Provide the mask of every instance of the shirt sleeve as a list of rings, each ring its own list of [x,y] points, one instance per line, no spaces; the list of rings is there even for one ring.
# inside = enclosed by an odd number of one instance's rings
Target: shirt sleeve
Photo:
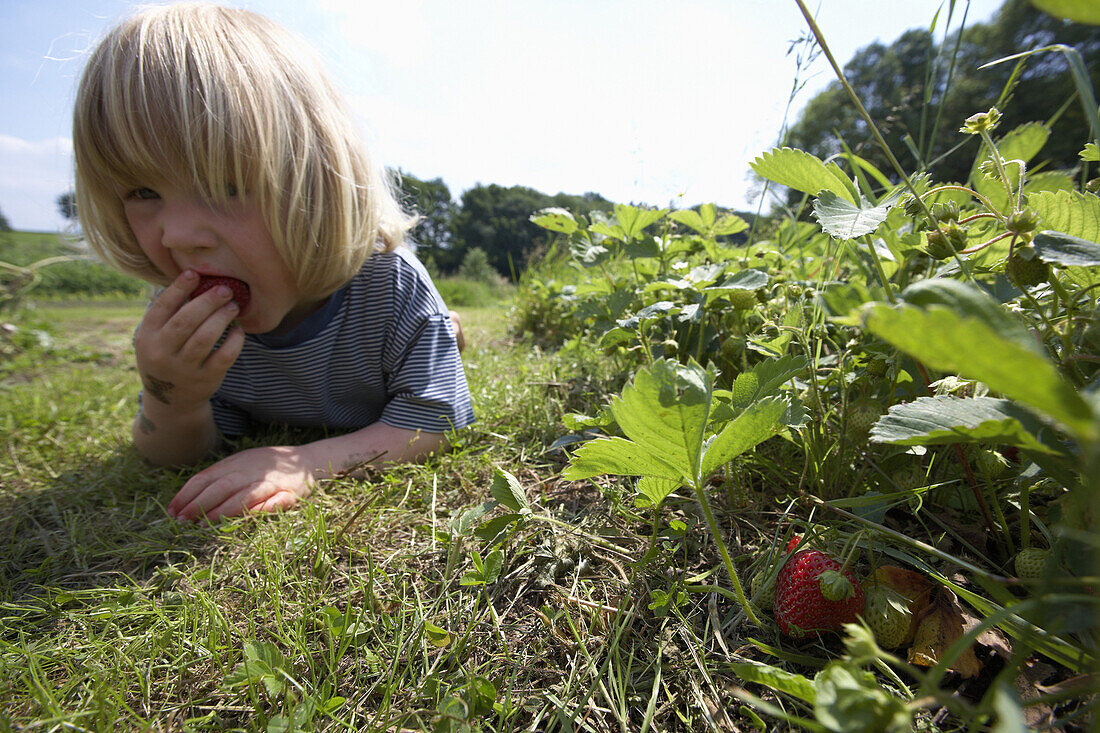
[[[211,398],[212,413],[214,421],[221,434],[228,438],[236,438],[252,432],[252,420],[247,412],[217,394]]]
[[[386,377],[387,402],[380,420],[393,427],[439,433],[455,430],[473,423],[475,418],[465,375],[448,311],[426,272],[416,264],[404,260],[395,273],[393,318],[386,343],[383,361]]]

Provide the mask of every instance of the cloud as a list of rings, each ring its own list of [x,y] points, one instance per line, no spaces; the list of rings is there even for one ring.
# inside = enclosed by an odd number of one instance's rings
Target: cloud
[[[57,196],[72,188],[72,140],[66,137],[57,137],[40,140],[31,140],[0,134],[0,209],[13,227],[17,229],[53,231],[65,225],[55,203]]]

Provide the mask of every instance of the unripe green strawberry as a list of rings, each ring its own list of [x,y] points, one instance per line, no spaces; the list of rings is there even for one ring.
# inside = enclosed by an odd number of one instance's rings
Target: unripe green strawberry
[[[934,204],[931,209],[932,217],[937,221],[945,224],[949,222],[957,222],[960,217],[960,208],[958,203],[954,201],[948,201]]]
[[[1023,580],[1040,580],[1049,571],[1051,563],[1051,551],[1033,546],[1020,551],[1015,558],[1015,569],[1017,577]]]
[[[996,479],[1003,475],[1009,467],[1007,460],[1001,454],[996,451],[991,449],[980,448],[972,455],[975,465],[981,473],[988,475],[992,479]]]
[[[845,422],[845,431],[850,439],[860,439],[866,437],[874,423],[883,415],[883,409],[879,402],[869,399],[859,399],[849,405]]]
[[[1024,233],[1033,231],[1038,225],[1039,218],[1035,211],[1029,207],[1024,208],[1009,215],[1006,221],[1006,229],[1011,232],[1016,233]]]
[[[891,481],[902,491],[909,491],[928,484],[927,473],[925,467],[918,463],[910,463],[893,471],[890,476]]]
[[[725,358],[732,362],[739,360],[744,349],[744,342],[740,338],[732,337],[727,337],[721,344],[720,351]]]
[[[926,251],[931,258],[938,260],[944,260],[949,258],[954,254],[954,249],[947,242],[944,238],[935,231],[928,232]]]
[[[1016,251],[1006,264],[1006,274],[1020,287],[1025,289],[1036,286],[1048,280],[1049,276],[1049,266],[1037,257],[1028,257],[1026,253]]]
[[[876,585],[865,590],[865,605],[862,615],[865,621],[874,634],[876,642],[884,649],[894,649],[901,645],[908,636],[912,620],[912,615],[909,609],[907,599],[900,593],[884,586]]]
[[[825,553],[817,550],[803,550],[793,554],[780,571],[776,584],[774,616],[781,631],[790,636],[800,637],[809,632],[838,631],[847,623],[853,623],[864,606],[864,592],[849,569],[843,569],[838,561]],[[843,573],[851,584],[853,592],[848,598],[840,601],[830,601],[822,595],[820,577],[825,571],[838,571]]]
[[[764,610],[770,610],[774,607],[776,579],[773,578],[769,584],[767,581],[768,569],[764,568],[753,576],[750,585],[750,593],[751,597],[756,599],[757,605]]]
[[[919,200],[910,194],[908,194],[901,200],[901,204],[906,214],[912,217],[919,216],[922,212],[922,207]]]
[[[728,292],[727,296],[730,303],[733,308],[739,310],[748,310],[754,308],[758,303],[755,292],[751,290],[735,289]]]
[[[881,377],[885,375],[888,368],[888,364],[886,359],[878,358],[874,358],[869,361],[866,366],[866,371],[868,375],[875,377]]]

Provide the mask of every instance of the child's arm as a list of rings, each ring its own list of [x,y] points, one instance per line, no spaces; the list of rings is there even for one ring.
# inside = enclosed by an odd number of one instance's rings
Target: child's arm
[[[198,274],[186,270],[157,297],[146,313],[135,335],[134,342],[137,366],[143,385],[142,405],[131,429],[135,446],[146,459],[160,465],[179,465],[197,462],[217,446],[219,438],[209,402],[243,347],[244,335],[240,328],[230,325],[238,310],[228,289],[215,288],[189,301],[188,297],[198,283]],[[217,345],[224,332],[225,339]]]
[[[378,422],[355,432],[298,446],[277,446],[248,449],[232,455],[194,475],[170,502],[167,509],[170,515],[181,520],[213,519],[255,511],[266,511],[289,508],[308,495],[313,482],[368,464],[374,465],[417,461],[446,446],[445,435],[398,428]]]

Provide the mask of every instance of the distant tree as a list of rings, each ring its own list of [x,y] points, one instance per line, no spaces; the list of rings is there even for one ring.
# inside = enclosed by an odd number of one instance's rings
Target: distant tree
[[[77,217],[77,212],[75,192],[71,191],[67,191],[57,197],[56,202],[60,213],[68,222],[76,221]]]
[[[456,205],[447,186],[441,178],[422,180],[411,174],[399,171],[400,195],[403,206],[418,217],[418,222],[412,236],[417,245],[418,256],[424,261],[430,258],[442,270],[453,270],[460,262],[451,250]]]
[[[500,275],[490,264],[486,252],[479,247],[473,247],[467,251],[457,272],[459,276],[466,279],[490,284],[500,281]]]
[[[0,232],[6,232],[12,229],[8,220],[4,214],[0,211]]]
[[[547,233],[530,221],[530,215],[536,211],[551,205],[551,197],[527,187],[515,186],[508,188],[493,184],[487,186],[479,184],[463,193],[461,200],[461,210],[455,219],[455,235],[454,250],[462,258],[468,250],[478,247],[485,251],[490,263],[501,275],[510,278],[522,270],[530,254],[536,250]]]
[[[908,169],[929,169],[938,180],[965,180],[977,149],[972,138],[961,149],[951,152],[963,140],[956,132],[967,117],[997,104],[1004,114],[999,133],[1028,122],[1052,123],[1052,133],[1042,155],[1052,166],[1067,168],[1075,166],[1088,129],[1066,60],[1059,52],[1036,55],[1022,62],[1022,73],[1015,74],[1016,62],[1006,62],[981,70],[982,65],[1027,50],[1061,42],[1078,50],[1088,67],[1094,87],[1100,87],[1100,28],[1063,22],[1035,9],[1027,0],[1007,0],[990,23],[973,25],[948,37],[938,46],[925,30],[909,30],[888,46],[877,42],[860,50],[845,67],[845,74],[891,148]],[[835,82],[809,101],[788,136],[787,143],[823,158],[842,152],[845,145],[892,177],[893,171],[839,82]],[[953,60],[955,74],[947,82]]]

